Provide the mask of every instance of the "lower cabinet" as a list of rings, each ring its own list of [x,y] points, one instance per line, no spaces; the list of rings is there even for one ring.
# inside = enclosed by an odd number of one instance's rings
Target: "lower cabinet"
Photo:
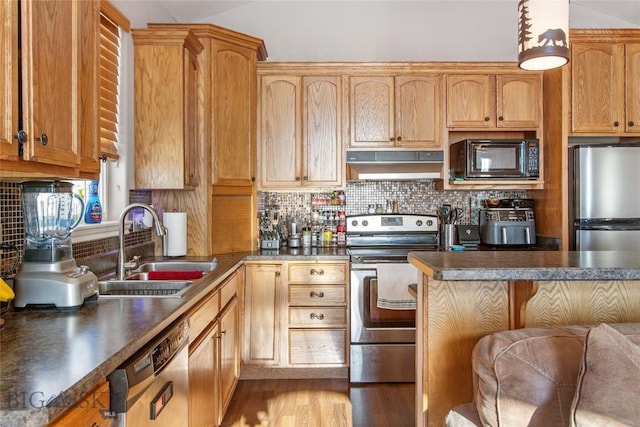
[[[243,283],[244,272],[242,267],[228,278],[210,295],[194,308],[190,315],[189,376],[189,426],[209,426],[220,425],[239,379],[240,367],[240,312],[238,303]]]
[[[88,393],[74,406],[55,419],[49,426],[52,427],[75,427],[80,426],[105,427],[113,425],[114,421],[107,414],[110,402],[109,395],[109,384],[106,380]]]
[[[349,265],[347,261],[336,260],[323,262],[291,261],[279,263],[246,263],[243,366],[242,378],[284,378],[347,375],[349,330],[348,289]]]

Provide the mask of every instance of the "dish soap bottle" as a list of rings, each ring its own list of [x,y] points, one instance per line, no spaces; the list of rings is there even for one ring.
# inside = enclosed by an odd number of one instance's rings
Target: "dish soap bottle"
[[[98,189],[99,180],[94,180],[90,182],[88,194],[88,199],[86,205],[85,214],[84,219],[86,224],[97,224],[101,222],[102,216],[102,206],[99,198]]]

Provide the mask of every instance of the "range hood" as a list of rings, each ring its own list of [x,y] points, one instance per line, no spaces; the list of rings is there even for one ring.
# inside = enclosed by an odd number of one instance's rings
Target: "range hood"
[[[443,151],[347,151],[347,181],[370,180],[433,180],[442,178]]]

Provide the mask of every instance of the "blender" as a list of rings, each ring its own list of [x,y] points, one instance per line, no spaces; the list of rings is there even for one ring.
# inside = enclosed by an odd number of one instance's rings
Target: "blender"
[[[71,232],[80,222],[82,215],[74,220],[72,205],[77,200],[83,208],[78,211],[84,212],[84,204],[81,198],[72,192],[73,185],[67,182],[53,181],[30,181],[21,183],[22,202],[25,233],[25,245],[22,265],[14,280],[15,299],[13,304],[15,309],[22,309],[28,306],[39,308],[52,306],[61,310],[74,310],[79,308],[87,301],[98,299],[97,277],[84,266],[77,266],[72,253]]]

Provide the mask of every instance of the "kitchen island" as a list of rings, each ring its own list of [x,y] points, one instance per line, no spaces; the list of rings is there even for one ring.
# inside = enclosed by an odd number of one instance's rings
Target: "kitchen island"
[[[481,337],[497,331],[526,327],[548,327],[572,324],[586,324],[640,321],[640,254],[636,252],[611,252],[503,251],[498,252],[467,251],[463,252],[411,252],[407,259],[423,273],[417,289],[416,344],[416,426],[442,426],[445,415],[453,407],[473,400],[471,356],[472,349]]]

